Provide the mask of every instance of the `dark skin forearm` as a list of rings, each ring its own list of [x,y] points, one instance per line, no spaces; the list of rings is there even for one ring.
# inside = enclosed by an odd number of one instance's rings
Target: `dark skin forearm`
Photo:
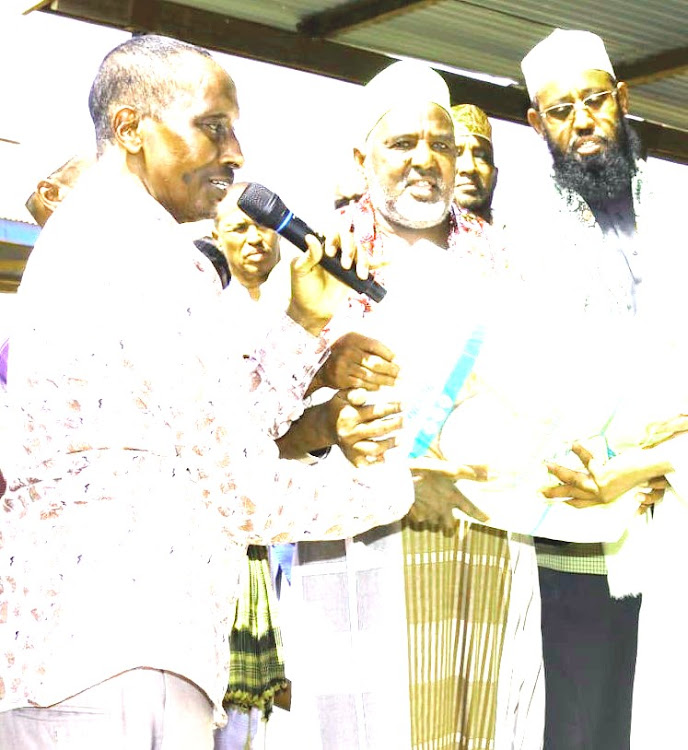
[[[357,467],[383,462],[385,453],[396,444],[395,434],[402,426],[401,406],[397,401],[379,404],[366,404],[365,390],[346,392],[339,391],[330,401],[308,408],[299,420],[293,423],[289,431],[277,441],[281,457],[289,459],[301,458],[314,451],[334,445],[339,446],[345,458]]]
[[[276,441],[279,449],[281,458],[290,459],[302,458],[312,451],[328,447],[336,443],[337,435],[333,428],[333,422],[330,412],[330,404],[328,402],[307,408],[301,418],[292,424],[288,432]]]

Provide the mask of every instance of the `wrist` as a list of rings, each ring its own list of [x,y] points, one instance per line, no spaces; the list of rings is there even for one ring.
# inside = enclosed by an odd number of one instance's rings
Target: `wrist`
[[[643,471],[647,479],[651,479],[660,476],[673,472],[675,468],[671,456],[672,451],[663,443],[651,448],[640,449],[640,453],[644,454]]]
[[[324,316],[320,314],[314,314],[305,310],[297,303],[292,299],[287,309],[287,314],[292,320],[298,324],[308,332],[315,336],[319,336],[330,320],[331,316]]]
[[[326,446],[338,445],[340,439],[338,426],[342,405],[340,399],[335,395],[329,401],[324,404],[323,415],[323,433]]]
[[[322,368],[316,372],[314,376],[306,390],[306,397],[310,399],[312,394],[323,386],[321,375]],[[306,406],[310,406],[309,402]]]

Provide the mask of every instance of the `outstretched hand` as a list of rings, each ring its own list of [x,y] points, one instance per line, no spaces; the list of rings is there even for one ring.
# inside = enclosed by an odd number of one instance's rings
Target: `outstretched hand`
[[[340,391],[327,401],[308,408],[299,420],[293,423],[287,433],[276,441],[282,458],[295,459],[306,457],[310,453],[337,444],[347,459],[357,467],[383,462],[387,451],[396,446],[396,434],[402,427],[401,405],[396,401],[373,404],[366,403],[367,391],[360,389],[348,391]]]
[[[356,332],[350,332],[341,337],[332,345],[330,355],[316,375],[309,389],[309,393],[320,387],[328,387],[338,389],[353,389],[364,388],[368,390],[377,390],[382,386],[393,386],[399,373],[399,367],[394,361],[394,353],[378,340],[370,338]]]
[[[580,460],[583,470],[576,470],[553,463],[546,464],[550,474],[559,480],[560,484],[543,488],[542,493],[546,498],[552,499],[561,498],[573,506],[581,508],[611,502],[633,489],[638,488],[638,500],[640,505],[646,506],[660,500],[667,485],[663,475],[672,470],[671,465],[665,461],[652,449],[632,448],[608,460],[606,456],[596,455],[579,443],[574,443],[571,450]]]
[[[439,527],[451,531],[457,524],[452,510],[458,509],[469,516],[483,522],[489,521],[489,517],[460,492],[454,483],[460,479],[468,479],[476,481],[485,481],[489,475],[486,466],[458,465],[440,458],[427,456],[412,460],[410,466],[414,483],[415,499],[407,517],[413,523],[425,523],[432,527]]]
[[[340,392],[333,398],[334,409],[338,409],[335,427],[337,444],[347,459],[357,467],[383,462],[387,451],[397,445],[395,434],[401,429],[403,421],[400,403],[395,401],[384,403],[366,404],[366,391],[361,389]]]

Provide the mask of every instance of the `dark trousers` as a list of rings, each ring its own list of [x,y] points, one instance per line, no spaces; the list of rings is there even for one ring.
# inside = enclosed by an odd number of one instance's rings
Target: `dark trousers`
[[[539,572],[542,601],[542,627],[546,693],[545,750],[629,750],[633,683],[635,668],[640,597],[631,597],[619,600],[610,598],[606,575],[564,573],[540,567]]]

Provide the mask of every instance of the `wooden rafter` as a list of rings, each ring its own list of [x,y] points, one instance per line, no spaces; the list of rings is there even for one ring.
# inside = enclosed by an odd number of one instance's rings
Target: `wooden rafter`
[[[642,84],[679,74],[688,70],[688,46],[648,56],[624,63],[615,64],[614,68],[618,79],[634,85]]]

